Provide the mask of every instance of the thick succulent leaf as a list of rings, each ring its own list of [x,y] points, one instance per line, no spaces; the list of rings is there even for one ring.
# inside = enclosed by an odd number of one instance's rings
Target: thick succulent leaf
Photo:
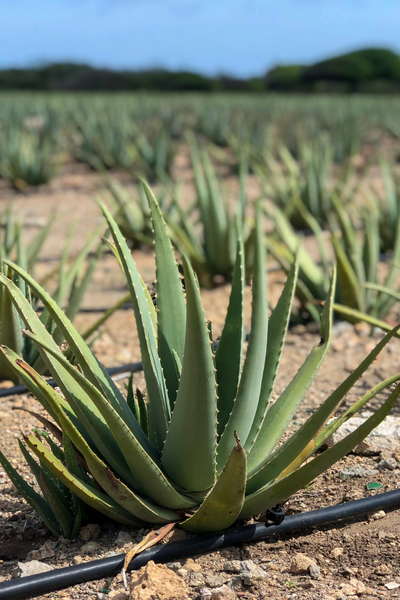
[[[65,338],[77,361],[88,378],[97,386],[101,385],[110,401],[114,404],[120,403],[122,411],[127,403],[118,388],[90,350],[72,324],[57,304],[33,278],[14,263],[8,263],[17,274],[24,279],[34,293],[43,303],[58,327],[62,330]],[[16,307],[28,328],[32,328],[31,323],[35,323],[36,314],[32,308],[18,292],[18,289],[10,285],[6,278],[0,275],[0,282],[10,290]],[[43,327],[41,328],[37,324],[37,329],[43,332]],[[28,317],[30,322],[27,322]]]
[[[244,501],[246,484],[246,454],[238,439],[237,445],[232,450],[227,462],[217,480],[214,486],[194,515],[180,524],[183,529],[191,533],[198,533],[219,531],[230,527],[236,520],[242,509]]]
[[[283,479],[279,480],[276,484],[262,488],[246,497],[242,511],[239,518],[247,518],[263,511],[281,502],[303,487],[349,453],[381,423],[395,404],[400,394],[400,383],[379,409],[353,432],[348,435],[342,440]]]
[[[222,434],[231,412],[237,392],[242,365],[243,341],[244,337],[243,324],[243,307],[245,278],[244,255],[243,244],[241,239],[238,244],[237,256],[234,270],[229,304],[223,330],[216,351],[215,359],[216,375],[218,387],[218,436]]]
[[[78,271],[74,277],[70,287],[70,292],[68,302],[65,308],[65,313],[70,320],[74,320],[73,319],[79,310],[89,285],[92,279],[94,272],[105,249],[105,244],[101,242],[91,258],[82,276],[81,277]],[[89,249],[88,249],[84,257],[87,261]],[[60,344],[62,340],[62,334],[60,334],[61,339]],[[82,270],[84,265],[81,266]]]
[[[134,310],[139,339],[148,395],[148,409],[156,431],[158,449],[161,450],[165,439],[170,415],[170,408],[167,388],[159,356],[157,350],[157,344],[154,334],[152,319],[148,309],[146,296],[144,292],[141,280],[130,252],[114,220],[108,210],[102,205],[103,214],[106,218],[124,270]]]
[[[79,432],[70,420],[65,412],[57,403],[57,399],[53,397],[55,393],[53,389],[41,378],[33,372],[29,376],[36,386],[43,389],[43,393],[47,394],[49,403],[53,404],[55,412],[64,432],[68,435],[74,445],[81,453],[84,457],[91,473],[100,486],[104,490],[120,505],[137,518],[144,521],[159,523],[169,522],[177,518],[176,514],[172,511],[152,503],[136,494],[119,479],[115,476],[111,470],[96,453],[92,450],[84,437]],[[189,508],[194,505],[193,501],[185,500],[187,501],[182,503],[183,508]]]
[[[57,213],[53,212],[45,225],[41,228],[37,234],[30,243],[28,247],[26,252],[27,256],[27,265],[26,270],[31,273],[33,270],[44,243],[56,218],[56,214]]]
[[[0,450],[0,463],[13,484],[17,490],[36,511],[53,534],[60,536],[62,532],[50,507],[43,497],[34,490],[16,470],[9,462]]]
[[[336,278],[336,272],[334,271],[332,277],[331,285],[321,318],[321,339],[319,345],[313,349],[300,369],[286,389],[272,406],[268,412],[264,421],[261,426],[260,431],[248,455],[248,468],[250,476],[267,462],[269,456],[286,430],[297,408],[315,377],[325,357],[331,341],[332,319],[332,309]]]
[[[176,261],[161,211],[153,194],[147,185],[143,184],[150,208],[154,232],[156,264],[157,294],[158,322],[158,350],[167,385],[170,404],[173,408],[179,383],[176,374],[176,370],[172,354],[174,350],[182,362],[185,340],[186,318],[186,307],[184,294]]]
[[[366,215],[364,219],[365,235],[363,251],[363,258],[365,277],[365,281],[373,282],[377,281],[380,250],[379,225],[377,220],[374,215]],[[364,290],[365,300],[365,307],[371,306],[372,302],[372,292],[368,290]]]
[[[95,488],[81,481],[69,472],[67,468],[33,435],[30,435],[25,442],[38,457],[43,464],[74,493],[90,506],[118,522],[128,525],[136,526],[140,523],[136,519],[109,497]]]
[[[50,356],[59,385],[68,401],[68,404],[48,385],[42,386],[41,382],[45,383],[31,367],[12,354],[8,349],[2,347],[1,349],[22,375],[22,379],[29,389],[55,419],[61,427],[55,408],[60,403],[70,415],[75,425],[88,440],[91,445],[95,444],[112,467],[129,482],[134,482],[125,459],[100,412],[90,398],[76,382],[66,369],[48,352],[46,356]],[[43,343],[54,351],[55,355],[59,355],[64,358],[56,345]],[[35,340],[42,342],[41,337]],[[51,335],[48,342],[52,341]],[[42,346],[38,342],[38,347]],[[49,396],[51,401],[49,405]]]
[[[309,445],[313,449],[315,439],[325,424],[338,408],[349,391],[362,376],[399,329],[400,325],[384,337],[360,364],[329,396],[297,431],[269,457],[268,462],[248,479],[247,492],[249,494],[273,481],[299,457]]]
[[[256,223],[255,256],[253,280],[251,329],[246,356],[235,402],[230,416],[220,439],[218,446],[217,467],[220,473],[230,453],[231,442],[235,430],[245,446],[257,409],[261,388],[267,345],[268,315],[266,292],[266,284],[265,267],[266,261],[262,227],[261,210],[258,205]]]
[[[268,333],[267,350],[259,401],[256,414],[245,447],[248,452],[251,449],[258,435],[265,420],[278,372],[291,313],[293,300],[297,282],[298,266],[296,261],[292,266],[288,274],[286,283],[276,306],[269,320],[268,327]]]
[[[363,311],[365,309],[363,295],[362,297],[360,286],[360,281],[346,253],[339,241],[333,233],[331,237],[337,263],[338,283],[337,295],[344,304],[351,308]]]
[[[187,299],[186,337],[181,379],[162,457],[162,463],[168,476],[186,490],[199,491],[211,488],[214,483],[215,473],[217,410],[216,384],[212,350],[207,325],[201,303],[200,294],[194,273],[187,259],[183,257]]]
[[[40,484],[44,495],[62,530],[63,536],[66,538],[70,538],[74,527],[74,519],[66,507],[55,492],[49,480],[43,472],[40,474]]]
[[[8,346],[21,355],[23,351],[23,342],[21,330],[21,323],[10,294],[7,288],[1,286],[0,293],[0,344]],[[0,359],[0,379],[9,379],[17,383],[19,381],[16,372],[10,366],[7,360],[1,354]]]
[[[394,324],[390,324],[382,320],[372,316],[368,314],[334,302],[333,307],[334,311],[342,315],[351,322],[363,321],[373,326],[381,329],[384,331],[388,332],[392,330]],[[395,337],[399,337],[400,335],[398,332]]]
[[[108,427],[130,468],[137,486],[139,490],[154,501],[160,502],[168,508],[181,508],[186,505],[191,505],[190,501],[177,491],[166,478],[163,472],[146,452],[121,417],[107,401],[101,393],[74,367],[61,355],[58,355],[50,349],[41,344],[49,353],[53,354],[54,358],[59,361],[84,391],[91,399],[101,413]]]
[[[139,441],[147,451],[154,454],[154,450],[128,407],[125,399],[106,371],[100,364],[71,323],[43,289],[24,271],[18,270],[20,274],[35,291],[49,310],[60,328],[62,329],[69,346],[86,376],[99,390],[105,394],[109,402],[119,413],[132,430]],[[32,308],[17,288],[6,278],[0,275],[0,282],[8,288],[19,313],[30,331],[37,335],[37,340],[45,343],[55,351],[62,355],[57,345]],[[81,410],[89,412],[84,425],[98,445],[113,465],[112,439],[107,436],[107,429],[103,426],[101,434],[94,425],[95,421],[100,429],[103,420],[90,399],[84,396],[81,400],[79,418],[85,418]],[[82,393],[81,389],[75,385],[74,381],[60,363],[53,360],[51,356],[42,351],[42,356],[75,412],[77,412],[77,406],[74,402],[74,398],[80,398]],[[71,393],[73,389],[75,393],[73,398]],[[106,447],[109,442],[111,444],[110,448]],[[114,443],[114,450],[117,448]]]

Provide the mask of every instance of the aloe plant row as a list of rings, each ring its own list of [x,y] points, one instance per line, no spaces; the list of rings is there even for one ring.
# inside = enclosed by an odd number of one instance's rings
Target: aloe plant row
[[[183,529],[193,532],[214,531],[228,527],[239,519],[253,516],[282,501],[323,472],[352,449],[384,419],[398,398],[400,387],[396,386],[369,419],[351,434],[317,457],[313,454],[337,428],[379,393],[400,379],[400,372],[375,386],[332,422],[328,423],[353,386],[398,330],[391,331],[348,377],[326,399],[302,426],[283,441],[295,413],[324,359],[331,340],[335,271],[332,278],[321,319],[321,339],[281,395],[271,402],[287,330],[297,280],[298,264],[292,266],[281,296],[268,322],[265,254],[259,206],[255,241],[251,330],[245,359],[243,363],[243,301],[245,278],[243,242],[239,233],[231,295],[224,328],[215,353],[210,339],[210,327],[204,316],[198,284],[189,261],[183,254],[184,292],[167,229],[156,201],[150,190],[146,188],[154,230],[157,277],[157,312],[112,215],[102,207],[114,243],[109,243],[123,270],[131,296],[138,331],[147,391],[125,398],[61,309],[33,278],[16,264],[6,261],[7,265],[43,303],[67,342],[75,364],[68,362],[50,332],[46,329],[16,285],[5,275],[0,275],[0,284],[6,288],[26,327],[24,334],[35,344],[62,391],[60,395],[13,351],[3,346],[2,351],[12,367],[49,414],[66,440],[65,453],[70,441],[79,465],[85,465],[84,473],[62,461],[53,448],[33,434],[24,439],[26,446],[40,464],[82,501],[118,522],[135,526],[178,521]],[[18,475],[7,464],[7,473],[16,482]],[[25,496],[33,503],[29,490],[24,489]]]

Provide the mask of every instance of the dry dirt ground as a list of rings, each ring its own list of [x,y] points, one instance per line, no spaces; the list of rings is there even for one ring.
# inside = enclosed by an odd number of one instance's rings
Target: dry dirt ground
[[[400,560],[399,556],[400,518],[398,510],[354,520],[230,548],[180,561],[170,565],[187,584],[190,598],[199,598],[201,588],[217,588],[228,582],[234,588],[236,597],[245,599],[276,598],[363,598],[399,598],[400,590]],[[105,521],[85,531],[74,541],[57,539],[47,531],[36,514],[12,487],[4,472],[0,468],[0,580],[10,578],[17,564],[36,558],[56,568],[76,564],[125,551],[147,532],[133,530]],[[12,198],[16,213],[28,226],[28,236],[56,207],[59,216],[43,251],[40,268],[45,273],[59,256],[70,224],[75,221],[75,250],[82,245],[88,232],[99,225],[101,218],[94,200],[101,186],[101,178],[81,165],[67,165],[50,185],[16,194],[4,184],[0,189],[0,209]],[[351,454],[290,499],[285,507],[289,515],[400,488],[400,454],[390,450],[370,456]],[[296,424],[301,424],[338,383],[352,371],[376,343],[380,336],[370,337],[365,327],[336,324],[334,341],[319,375],[295,417]],[[111,318],[93,349],[106,367],[141,360],[131,311],[120,311]],[[1,449],[14,465],[21,465],[17,437],[38,424],[28,413],[12,410],[18,406],[41,411],[37,402],[27,395],[3,398],[0,402]],[[108,307],[125,292],[124,281],[112,256],[106,255],[101,262],[85,301],[85,307]],[[298,326],[288,334],[276,391],[281,392],[319,339],[317,332]],[[363,381],[347,396],[348,403],[382,379],[400,371],[400,340],[394,340],[388,349],[374,362]],[[107,598],[107,590],[123,589],[120,577],[80,585],[47,594],[39,598]],[[219,335],[229,296],[229,285],[202,292],[206,315],[214,324],[214,334]],[[355,465],[373,471],[381,461],[388,458],[395,459],[395,470],[384,469],[362,477],[343,479],[339,471]],[[142,250],[133,252],[145,282],[153,278],[154,269],[152,252]],[[238,561],[249,561],[262,569],[265,577],[255,576],[248,581],[238,578]],[[284,280],[282,274],[272,270],[270,277],[271,305],[275,303]],[[76,321],[79,326],[87,325],[97,314],[79,314]],[[366,491],[366,484],[372,480],[380,482],[383,486],[377,491]],[[312,562],[319,567],[312,577],[307,567]],[[143,384],[139,373],[135,378],[138,386]],[[306,556],[304,569],[299,553]],[[253,181],[254,195],[258,190]],[[397,406],[393,414],[400,414]]]

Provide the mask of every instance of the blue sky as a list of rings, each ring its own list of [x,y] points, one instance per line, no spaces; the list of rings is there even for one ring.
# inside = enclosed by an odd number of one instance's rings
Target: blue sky
[[[173,69],[185,68],[211,74],[224,72],[240,76],[249,76],[262,73],[275,64],[308,63],[348,50],[373,46],[388,47],[400,53],[400,0],[104,0],[0,0],[0,67],[21,66],[66,60],[86,62],[97,66],[134,69],[156,66],[162,66]]]

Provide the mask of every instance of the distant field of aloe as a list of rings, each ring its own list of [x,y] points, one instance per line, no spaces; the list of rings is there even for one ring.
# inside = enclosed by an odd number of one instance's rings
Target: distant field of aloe
[[[164,96],[160,94],[127,93],[109,94],[51,94],[10,92],[0,95],[0,177],[11,181],[17,188],[44,183],[50,180],[61,163],[71,159],[88,163],[93,169],[125,169],[135,177],[139,175],[152,180],[170,173],[174,155],[180,143],[186,143],[186,132],[191,131],[212,150],[214,156],[234,170],[238,168],[240,155],[245,156],[250,170],[264,167],[269,156],[277,156],[284,146],[295,159],[301,156],[305,146],[323,144],[330,147],[334,164],[340,164],[358,154],[368,145],[368,160],[378,162],[385,156],[384,138],[392,141],[396,148],[400,133],[400,100],[395,96],[384,97],[368,96],[297,96],[229,94],[179,94]]]

